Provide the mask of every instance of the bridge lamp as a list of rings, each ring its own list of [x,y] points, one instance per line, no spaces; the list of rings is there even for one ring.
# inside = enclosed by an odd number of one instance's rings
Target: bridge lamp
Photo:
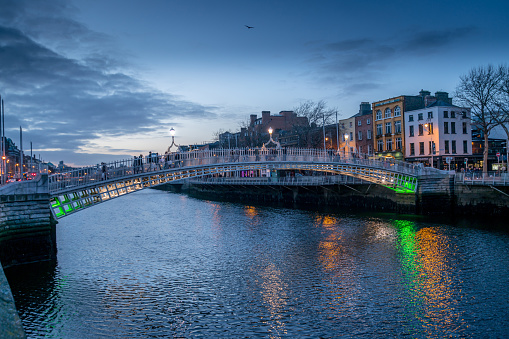
[[[268,131],[271,136],[273,131],[273,130],[270,126],[268,130]]]
[[[173,127],[169,131],[172,138],[172,142],[170,146],[168,148],[167,153],[171,153],[171,147],[176,146],[178,149],[178,147],[175,143],[174,141],[175,131]]]

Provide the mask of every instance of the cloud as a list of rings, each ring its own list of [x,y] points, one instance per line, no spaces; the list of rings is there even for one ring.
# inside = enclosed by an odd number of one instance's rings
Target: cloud
[[[317,69],[315,80],[322,83],[332,83],[341,84],[343,91],[347,94],[355,93],[360,88],[378,88],[383,85],[378,79],[384,79],[379,75],[409,58],[423,57],[442,52],[444,47],[451,46],[460,41],[477,33],[478,29],[473,26],[467,26],[440,30],[412,32],[401,36],[395,36],[388,38],[369,38],[351,39],[332,42],[325,42],[309,44],[311,48],[310,55],[307,62]]]
[[[6,129],[16,130],[22,125],[25,132],[24,140],[32,140],[41,149],[60,149],[67,154],[85,149],[103,138],[139,134],[156,134],[163,129],[167,130],[180,117],[202,119],[215,117],[216,107],[208,107],[184,100],[171,94],[159,91],[133,76],[128,62],[100,47],[108,38],[87,29],[82,25],[71,20],[57,17],[70,10],[60,1],[49,2],[50,6],[41,12],[30,12],[24,1],[13,1],[6,12],[0,16],[0,92],[5,102],[6,118]],[[78,49],[73,51],[72,46],[77,46],[82,42],[89,47],[87,52]],[[50,24],[42,19],[51,15]],[[130,150],[127,145],[124,151]]]

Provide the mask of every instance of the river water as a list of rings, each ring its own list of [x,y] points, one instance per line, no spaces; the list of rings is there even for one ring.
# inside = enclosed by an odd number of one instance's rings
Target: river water
[[[416,217],[384,216],[308,211],[199,200],[184,195],[152,190],[143,190],[80,212],[62,219],[57,226],[58,262],[27,265],[5,270],[28,338],[303,338],[467,337],[476,338],[503,338],[509,336],[509,233],[465,225],[458,226],[426,221]]]

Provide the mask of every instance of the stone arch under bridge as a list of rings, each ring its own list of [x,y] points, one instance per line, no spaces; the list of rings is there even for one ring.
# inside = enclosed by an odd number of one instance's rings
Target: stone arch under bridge
[[[58,219],[86,208],[142,189],[170,183],[177,183],[187,179],[203,177],[237,171],[266,170],[301,170],[325,172],[350,176],[387,187],[399,193],[415,194],[419,176],[440,171],[389,159],[376,159],[356,154],[347,157],[318,150],[280,150],[259,151],[253,150],[228,150],[173,153],[166,164],[144,163],[141,167],[132,160],[105,164],[108,169],[106,175],[102,173],[101,166],[95,166],[49,176],[49,190],[51,198],[51,209],[56,219]]]

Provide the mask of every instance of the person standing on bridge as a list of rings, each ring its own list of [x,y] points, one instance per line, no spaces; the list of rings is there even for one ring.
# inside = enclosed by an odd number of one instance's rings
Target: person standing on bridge
[[[107,178],[107,167],[105,163],[104,162],[100,163],[102,164],[102,180],[106,180]]]

